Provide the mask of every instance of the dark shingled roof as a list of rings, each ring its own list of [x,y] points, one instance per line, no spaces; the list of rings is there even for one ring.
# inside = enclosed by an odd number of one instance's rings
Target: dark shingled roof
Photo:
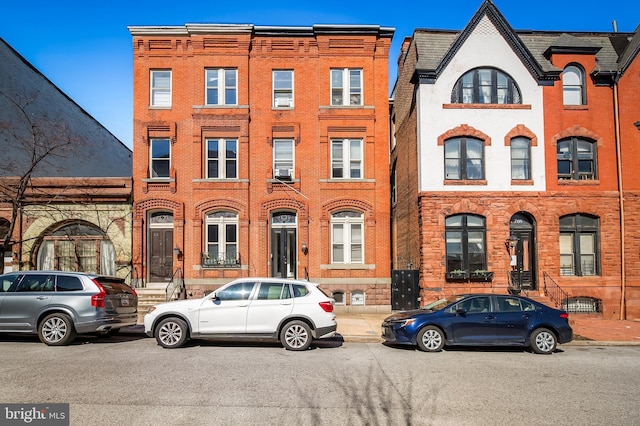
[[[37,125],[46,129],[45,133],[54,131],[75,140],[73,150],[58,156],[49,156],[35,172],[34,176],[47,177],[132,177],[132,151],[58,88],[4,41],[0,39],[0,176],[18,176],[30,162],[28,156],[29,150],[24,148],[24,143],[29,143],[31,133],[25,119],[21,115],[22,111],[28,112]],[[20,107],[9,101],[5,96],[9,97],[21,105],[25,105],[25,101],[32,101],[28,106]],[[46,136],[56,138],[55,133]]]

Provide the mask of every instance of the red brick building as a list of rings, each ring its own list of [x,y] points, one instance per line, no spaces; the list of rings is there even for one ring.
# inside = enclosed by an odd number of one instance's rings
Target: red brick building
[[[530,295],[546,295],[572,309],[602,312],[606,318],[640,318],[640,289],[637,247],[638,180],[633,169],[639,158],[639,106],[637,98],[639,33],[575,33],[513,30],[491,1],[485,1],[462,31],[418,30],[404,41],[398,62],[398,78],[393,97],[392,203],[393,269],[403,269],[409,264],[419,268],[422,303],[445,295],[469,292],[524,292]]]
[[[183,275],[188,294],[196,296],[240,276],[272,276],[307,279],[319,283],[343,305],[388,306],[390,283],[388,80],[388,53],[394,29],[375,26],[270,27],[266,26],[189,24],[175,27],[130,27],[134,50],[134,171],[133,270],[140,286],[164,285]]]

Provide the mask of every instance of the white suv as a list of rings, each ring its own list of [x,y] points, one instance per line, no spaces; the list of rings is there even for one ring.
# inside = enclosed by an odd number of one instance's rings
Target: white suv
[[[165,348],[176,348],[181,346],[190,338],[223,339],[279,340],[286,349],[300,351],[309,348],[313,339],[334,337],[337,326],[333,310],[334,300],[323,293],[316,284],[304,281],[269,278],[241,278],[231,282],[203,298],[175,301],[160,304],[150,307],[144,319],[145,333],[150,337],[155,337],[159,345]]]

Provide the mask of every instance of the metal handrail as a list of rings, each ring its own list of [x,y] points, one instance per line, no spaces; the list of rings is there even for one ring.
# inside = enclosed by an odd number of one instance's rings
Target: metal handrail
[[[184,281],[182,276],[182,272],[181,268],[177,268],[174,272],[172,277],[165,290],[166,297],[166,301],[175,300],[173,296],[177,294],[177,298],[181,295],[184,288]]]
[[[547,272],[543,272],[543,286],[544,294],[558,307],[562,307],[566,306],[569,297],[569,293],[562,289],[551,277]]]

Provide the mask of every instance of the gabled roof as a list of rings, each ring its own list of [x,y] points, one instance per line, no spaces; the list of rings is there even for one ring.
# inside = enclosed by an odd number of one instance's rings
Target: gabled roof
[[[414,36],[416,43],[418,62],[415,67],[419,78],[434,82],[439,76],[485,16],[490,20],[536,80],[553,80],[558,78],[559,70],[554,69],[545,71],[535,59],[527,47],[518,36],[495,6],[491,0],[485,0],[464,29],[456,34],[452,40],[452,33],[447,34],[442,31],[416,30]],[[443,49],[446,44],[450,45],[448,49]],[[432,34],[424,38],[428,31]]]
[[[549,59],[553,53],[596,54],[596,68],[587,71],[595,76],[613,75],[619,72],[624,72],[633,59],[637,56],[640,50],[640,27],[633,33],[610,33],[513,30],[491,0],[485,0],[466,27],[461,31],[418,29],[414,32],[413,39],[417,53],[416,73],[414,77],[426,82],[434,82],[439,76],[485,16],[490,20],[531,74],[542,85],[558,79],[562,70],[554,66]]]
[[[31,133],[24,118],[20,116],[22,112],[28,112],[35,122],[51,137],[67,137],[77,142],[70,151],[60,156],[50,155],[34,173],[34,177],[132,177],[132,151],[119,140],[43,75],[0,37],[0,176],[16,176],[31,163],[24,145],[30,143]],[[3,94],[17,102],[20,106],[9,101]]]

